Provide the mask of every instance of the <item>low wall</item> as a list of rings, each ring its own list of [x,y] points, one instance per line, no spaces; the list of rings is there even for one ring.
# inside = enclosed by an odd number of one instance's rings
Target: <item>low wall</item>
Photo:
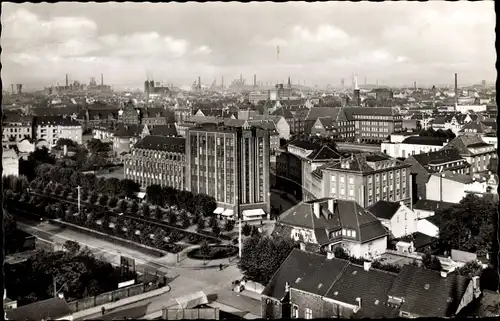
[[[168,252],[157,249],[144,245],[110,235],[83,227],[79,226],[66,222],[54,220],[49,220],[50,223],[63,227],[67,227],[76,231],[99,238],[106,241],[111,242],[115,242],[123,246],[132,248],[136,250],[140,251],[153,256],[160,257],[164,256],[168,254]]]

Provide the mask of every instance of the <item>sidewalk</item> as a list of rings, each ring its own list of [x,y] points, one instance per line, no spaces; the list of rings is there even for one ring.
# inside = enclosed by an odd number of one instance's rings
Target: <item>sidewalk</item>
[[[92,315],[100,313],[103,306],[109,313],[114,309],[119,307],[151,298],[167,293],[172,289],[167,285],[163,287],[149,292],[144,293],[134,296],[119,300],[119,301],[97,306],[92,308],[80,311],[73,313],[73,320],[81,320],[86,318]]]

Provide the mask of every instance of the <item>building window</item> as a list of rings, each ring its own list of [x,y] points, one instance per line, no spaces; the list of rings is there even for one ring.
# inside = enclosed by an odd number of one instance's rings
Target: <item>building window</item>
[[[349,184],[354,184],[354,178],[353,177],[349,177]]]
[[[305,311],[305,319],[312,319],[312,310],[308,308],[306,308]]]
[[[298,320],[299,316],[299,309],[297,305],[293,305],[292,312],[292,318],[297,318]]]
[[[343,184],[344,182],[344,176],[340,176],[340,183]]]

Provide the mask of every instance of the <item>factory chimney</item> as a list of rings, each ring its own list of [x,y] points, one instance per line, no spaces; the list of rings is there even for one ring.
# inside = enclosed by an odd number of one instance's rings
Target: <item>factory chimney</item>
[[[11,84],[11,89],[13,95],[15,93],[14,88],[14,84]]]
[[[101,86],[104,86],[103,81],[103,73],[101,73]]]
[[[69,83],[68,74],[66,74],[66,87],[68,87]]]
[[[222,75],[222,79],[221,84],[223,90],[224,88],[224,78]]]
[[[198,80],[198,89],[201,90],[201,78],[199,75]]]
[[[432,90],[433,98],[432,103],[433,109],[435,108],[435,104],[436,90],[435,86],[433,84]]]
[[[417,90],[417,83],[418,82],[414,81],[414,90]]]
[[[455,73],[455,106],[458,105],[458,75],[459,74]]]
[[[354,101],[356,105],[357,106],[361,106],[360,90],[358,84],[357,78],[357,74],[355,74],[354,79]]]
[[[256,74],[254,74],[254,86],[253,84],[254,89],[255,89],[257,85],[256,80]]]

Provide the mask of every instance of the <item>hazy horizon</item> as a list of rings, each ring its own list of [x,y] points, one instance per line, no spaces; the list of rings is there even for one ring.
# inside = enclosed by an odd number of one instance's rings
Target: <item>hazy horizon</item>
[[[6,89],[13,83],[22,83],[24,88],[29,89],[64,83],[66,72],[74,80],[87,84],[92,76],[100,83],[100,74],[104,73],[104,82],[120,90],[127,88],[142,88],[146,77],[180,86],[190,84],[200,76],[203,84],[210,85],[216,76],[219,85],[223,76],[225,85],[242,75],[250,85],[256,73],[258,81],[268,82],[285,81],[290,76],[293,83],[339,86],[343,77],[346,86],[350,86],[353,73],[357,73],[359,85],[380,83],[389,86],[418,84],[424,86],[453,84],[455,72],[459,74],[459,84],[475,84],[484,79],[489,83],[496,81],[495,16],[493,1],[473,2],[430,2],[392,2],[372,3],[368,2],[284,3],[170,3],[162,4],[140,3],[112,3],[2,4],[2,80]]]

